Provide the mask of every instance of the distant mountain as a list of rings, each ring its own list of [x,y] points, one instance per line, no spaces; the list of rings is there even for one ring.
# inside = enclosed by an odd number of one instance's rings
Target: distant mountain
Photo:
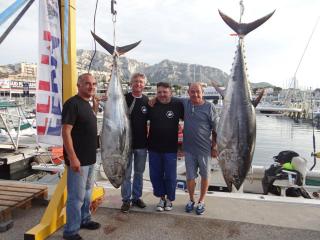
[[[219,69],[211,67],[204,66],[193,64],[181,63],[173,61],[168,60],[164,60],[157,64],[152,65],[146,68],[145,72],[148,77],[150,82],[168,81],[173,84],[185,85],[191,82],[198,81],[207,83],[211,83],[212,79],[223,85],[228,81],[229,75]]]
[[[120,74],[125,81],[128,81],[132,73],[137,72],[145,72],[145,69],[149,66],[148,64],[124,57],[120,57],[119,60]],[[109,54],[107,54],[97,51],[92,62],[91,70],[98,71],[101,73],[105,72],[108,76],[111,72],[112,60],[112,56]],[[79,71],[87,71],[94,51],[90,50],[86,50],[78,49],[77,52],[77,67]]]
[[[275,86],[269,83],[265,82],[262,82],[258,83],[251,83],[251,87],[254,88],[274,88]]]
[[[164,60],[157,64],[151,65],[124,57],[119,57],[119,63],[121,72],[125,79],[129,79],[131,74],[138,71],[145,73],[149,82],[154,83],[162,81],[169,82],[172,84],[188,85],[187,84],[194,81],[199,81],[209,83],[212,79],[223,85],[228,81],[228,75],[219,69],[215,68],[192,64],[182,63],[168,60]],[[112,57],[110,55],[103,53],[97,51],[93,60],[91,69],[97,71],[104,71],[109,73],[112,61]],[[84,70],[88,69],[89,64],[93,53],[91,50],[77,50],[77,62],[78,68]]]
[[[224,87],[228,81],[230,75],[217,68],[193,64],[184,63],[168,60],[164,60],[159,63],[152,65],[132,59],[124,57],[119,57],[120,75],[124,81],[129,81],[131,75],[135,72],[141,72],[145,73],[149,82],[154,83],[162,81],[172,83],[170,84],[186,85],[191,82],[198,81],[208,83],[210,84],[211,80],[214,80]],[[108,54],[97,51],[92,62],[91,68],[98,77],[97,79],[104,80],[108,78],[110,74],[112,62],[112,57]],[[89,66],[94,50],[87,50],[79,49],[77,52],[77,67],[79,72],[84,72],[88,71]],[[6,65],[0,66],[0,77],[4,78],[8,76],[8,74],[14,74],[19,73],[19,64],[10,64]],[[252,88],[274,87],[271,84],[263,82],[259,83],[252,83]]]

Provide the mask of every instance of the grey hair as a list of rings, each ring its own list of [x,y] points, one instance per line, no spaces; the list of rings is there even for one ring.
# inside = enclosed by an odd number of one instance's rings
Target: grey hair
[[[90,73],[84,73],[78,76],[77,84],[78,84],[82,83],[83,79],[87,76],[89,76],[93,77],[94,76]]]
[[[140,78],[144,79],[145,83],[147,82],[147,78],[146,75],[140,72],[135,72],[137,73],[134,73],[131,77],[130,83],[131,82],[135,79],[139,77],[142,77]]]
[[[202,91],[203,93],[204,90],[201,82],[192,82],[194,83],[190,83],[189,86],[189,91],[191,87],[192,86],[197,85],[195,86],[200,86],[200,88]]]

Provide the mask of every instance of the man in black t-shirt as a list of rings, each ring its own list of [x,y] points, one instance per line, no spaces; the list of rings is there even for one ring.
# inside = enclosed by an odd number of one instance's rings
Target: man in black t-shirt
[[[175,199],[176,181],[177,176],[176,172],[177,162],[178,136],[178,131],[179,119],[183,119],[183,107],[182,103],[171,98],[172,94],[170,85],[168,83],[160,82],[157,85],[157,91],[156,102],[153,107],[149,107],[148,117],[150,121],[150,129],[148,139],[149,161],[150,177],[153,187],[153,192],[155,196],[161,198],[156,208],[159,211],[168,211],[172,210],[172,203]]]
[[[63,238],[67,240],[78,239],[82,239],[78,232],[80,228],[84,228],[94,230],[99,228],[100,224],[91,220],[90,207],[91,194],[94,180],[94,165],[96,161],[97,137],[97,120],[94,110],[98,104],[97,99],[94,95],[96,90],[96,81],[91,74],[87,73],[79,76],[77,84],[78,90],[78,94],[67,100],[63,106],[62,117],[62,131],[64,156],[67,172],[67,196],[66,211],[67,219],[63,234]],[[92,97],[93,103],[92,108],[89,101]]]
[[[146,159],[147,153],[147,115],[148,97],[142,94],[146,82],[146,78],[144,74],[140,73],[134,73],[131,78],[131,82],[132,92],[126,94],[125,96],[128,107],[131,124],[132,132],[132,144],[133,150],[132,154],[129,158],[124,181],[121,187],[121,192],[123,204],[122,203],[121,210],[123,212],[129,212],[131,202],[132,202],[132,206],[136,206],[140,208],[145,208],[146,206],[142,199],[141,200],[143,185],[143,175],[145,168]],[[131,183],[132,164],[134,165],[133,170],[134,168],[133,182]]]

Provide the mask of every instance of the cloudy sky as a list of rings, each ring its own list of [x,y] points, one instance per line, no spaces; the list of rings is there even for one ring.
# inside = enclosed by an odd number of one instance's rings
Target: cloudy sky
[[[225,72],[230,73],[234,52],[236,48],[236,37],[229,35],[233,32],[221,19],[217,10],[219,9],[234,19],[239,20],[239,0],[132,0],[128,1],[117,0],[117,37],[119,45],[125,45],[142,39],[141,44],[134,50],[127,54],[128,57],[151,64],[157,63],[164,59],[168,59],[181,62],[198,64],[220,68]],[[245,39],[249,78],[251,82],[269,82],[278,86],[285,87],[289,85],[297,67],[312,31],[320,15],[320,0],[269,0],[265,1],[249,0],[244,0],[245,10],[243,18],[243,22],[250,22],[267,14],[276,9],[274,16],[259,28],[247,35]],[[34,4],[0,47],[0,64],[14,63],[23,61],[36,62],[37,57],[38,5]],[[307,88],[320,88],[320,22],[319,22],[305,55],[296,74],[300,87]],[[77,0],[77,48],[93,49],[93,41],[89,31],[93,28],[93,17],[96,0]],[[100,0],[96,22],[96,33],[107,41],[112,42],[112,23],[110,13],[110,1],[104,1]],[[13,0],[0,0],[0,12],[13,2]],[[0,35],[9,24],[9,23],[0,26]],[[98,50],[102,50],[99,46]]]

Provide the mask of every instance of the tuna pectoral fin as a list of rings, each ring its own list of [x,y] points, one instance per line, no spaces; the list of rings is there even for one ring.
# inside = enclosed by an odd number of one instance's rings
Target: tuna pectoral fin
[[[264,93],[265,90],[263,89],[255,100],[254,99],[252,103],[255,108],[260,102],[262,97],[263,97]]]
[[[91,33],[95,40],[104,48],[111,54],[115,53],[114,52],[114,46],[111,45],[102,39],[94,33],[91,30]],[[122,55],[127,52],[136,47],[141,41],[138,41],[138,42],[128,45],[120,47],[116,47],[116,48],[118,55]]]
[[[213,86],[220,95],[224,98],[225,96],[225,90],[221,89],[217,84],[215,81],[211,81],[212,86]]]
[[[240,36],[244,36],[250,32],[257,28],[265,22],[274,14],[275,10],[271,13],[253,22],[249,23],[239,23],[234,20],[223,13],[219,10],[218,10],[220,15],[225,23],[231,28]]]

